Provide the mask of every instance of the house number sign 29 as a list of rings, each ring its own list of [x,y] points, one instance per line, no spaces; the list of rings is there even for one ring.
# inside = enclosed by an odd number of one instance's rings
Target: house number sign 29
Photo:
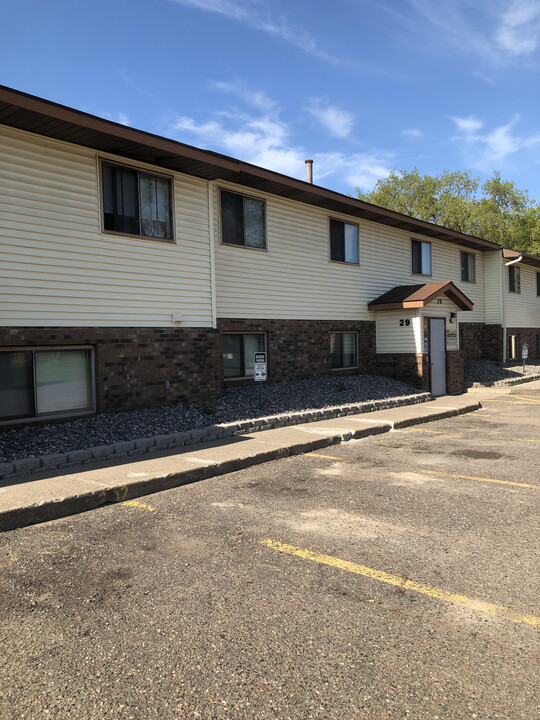
[[[399,326],[409,326],[411,321],[409,320],[411,319],[400,319],[399,322]]]

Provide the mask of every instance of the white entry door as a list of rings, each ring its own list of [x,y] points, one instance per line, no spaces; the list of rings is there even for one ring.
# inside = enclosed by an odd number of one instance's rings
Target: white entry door
[[[446,395],[446,350],[445,327],[445,320],[442,318],[430,318],[430,351],[431,373],[431,393],[435,396]]]

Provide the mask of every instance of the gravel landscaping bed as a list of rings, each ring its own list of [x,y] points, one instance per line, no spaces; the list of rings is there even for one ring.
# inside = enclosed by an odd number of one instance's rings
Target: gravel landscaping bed
[[[69,453],[75,451],[127,441],[189,431],[214,425],[270,416],[291,414],[300,411],[325,409],[341,405],[354,404],[375,400],[396,399],[420,395],[418,390],[397,380],[371,375],[354,376],[269,384],[262,387],[263,403],[261,411],[258,405],[258,387],[252,385],[244,387],[227,389],[219,399],[205,403],[197,403],[127,412],[95,415],[58,423],[17,427],[0,433],[0,463],[10,463],[17,459]]]
[[[508,384],[509,381],[523,381],[530,378],[530,376],[540,376],[540,360],[527,360],[524,371],[522,362],[518,363],[514,360],[504,364],[496,363],[492,361],[484,360],[479,361],[465,361],[465,382],[467,386],[500,385]]]

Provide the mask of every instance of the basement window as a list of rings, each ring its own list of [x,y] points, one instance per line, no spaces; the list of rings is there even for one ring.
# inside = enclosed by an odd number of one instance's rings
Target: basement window
[[[341,332],[339,333],[330,333],[330,340],[331,364],[331,369],[341,369],[358,367],[358,353],[357,332]]]
[[[264,352],[266,347],[265,336],[263,333],[249,333],[247,334],[223,334],[222,339],[223,371],[225,379],[252,377],[254,376],[254,356],[256,352]]]
[[[520,335],[509,335],[509,351],[510,359],[519,359],[520,351]]]
[[[92,350],[88,348],[57,348],[35,349],[18,348],[0,352],[0,421],[13,420],[90,412],[94,411],[94,391]]]

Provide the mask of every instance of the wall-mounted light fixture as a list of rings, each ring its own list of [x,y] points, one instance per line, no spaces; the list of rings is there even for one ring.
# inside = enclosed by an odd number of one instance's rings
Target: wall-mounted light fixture
[[[450,323],[455,323],[456,321],[456,314],[455,312],[451,312],[450,315]]]

